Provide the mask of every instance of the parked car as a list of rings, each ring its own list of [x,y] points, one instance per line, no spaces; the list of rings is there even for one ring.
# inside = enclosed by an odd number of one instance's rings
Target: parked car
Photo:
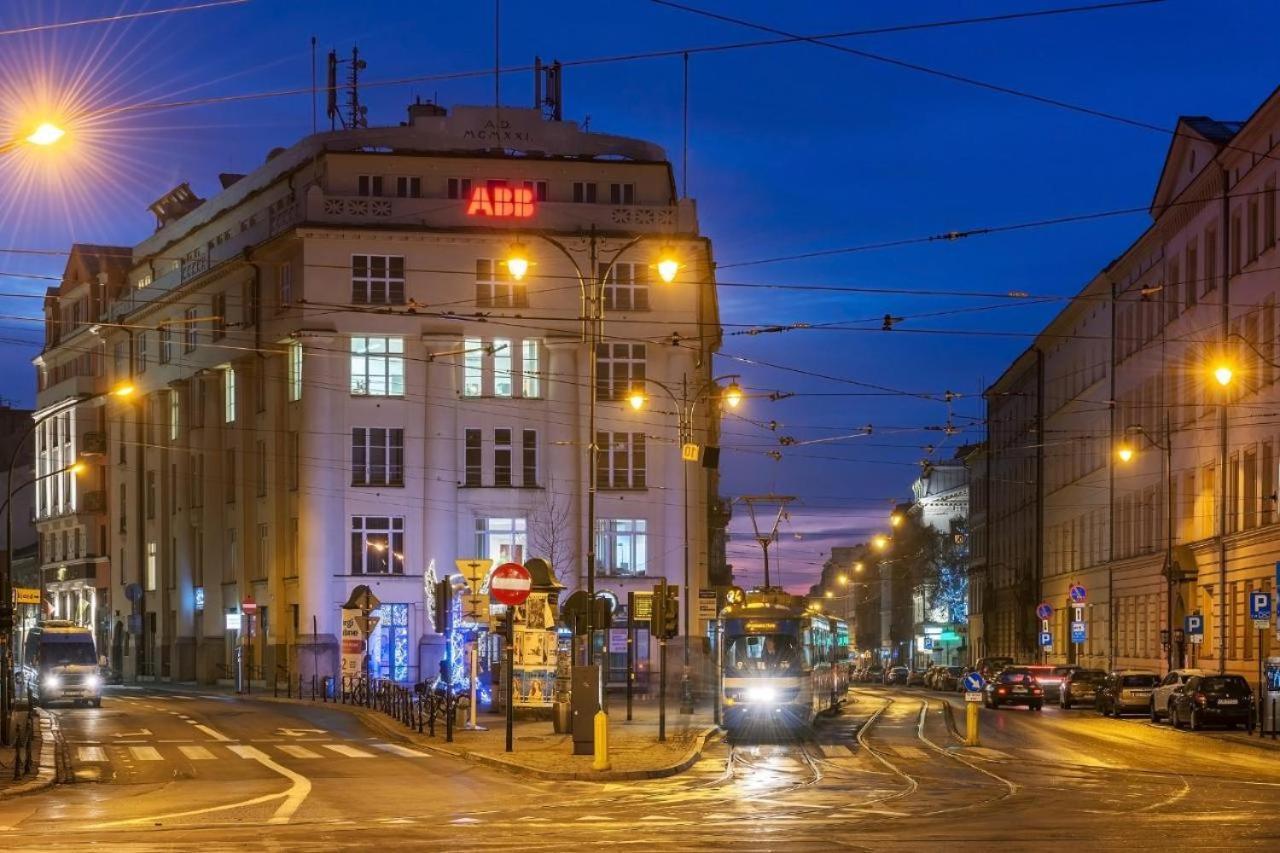
[[[1043,691],[1028,668],[1024,667],[1007,667],[992,680],[988,682],[984,691],[984,704],[988,707],[997,709],[1004,705],[1026,704],[1031,710],[1041,711],[1043,704]]]
[[[860,683],[869,684],[874,684],[881,683],[883,679],[883,669],[878,665],[870,665],[863,668],[858,679]]]
[[[906,683],[907,686],[919,686],[923,687],[925,684],[924,679],[927,672],[920,670],[911,670],[908,675]]]
[[[1096,693],[1096,708],[1105,716],[1113,715],[1118,717],[1126,713],[1139,713],[1147,711],[1153,690],[1160,680],[1159,675],[1153,671],[1143,670],[1120,670],[1110,674]]]
[[[1030,670],[1044,691],[1046,700],[1053,701],[1059,701],[1062,683],[1068,674],[1082,668],[1074,665],[1029,665],[1025,668]]]
[[[1194,675],[1174,691],[1169,713],[1173,724],[1177,729],[1187,725],[1194,731],[1210,724],[1231,727],[1239,725],[1252,731],[1254,719],[1254,704],[1252,691],[1247,681],[1240,675]]]
[[[885,672],[884,677],[884,684],[889,685],[907,685],[910,672],[908,668],[904,666],[895,666]]]
[[[1170,707],[1174,693],[1193,676],[1207,675],[1205,671],[1198,669],[1174,669],[1153,690],[1149,708],[1151,722],[1158,722],[1163,718],[1171,717],[1170,712]]]
[[[955,692],[960,689],[960,683],[966,671],[964,667],[958,666],[952,666],[948,667],[941,667],[939,672],[935,679],[935,689],[943,691]]]
[[[1076,704],[1085,704],[1091,707],[1095,705],[1098,690],[1107,678],[1107,674],[1101,670],[1076,669],[1064,677],[1059,692],[1059,706],[1064,709],[1069,709]]]
[[[985,679],[989,680],[1002,669],[1013,665],[1014,661],[1012,657],[995,656],[979,658],[972,669],[979,672]]]

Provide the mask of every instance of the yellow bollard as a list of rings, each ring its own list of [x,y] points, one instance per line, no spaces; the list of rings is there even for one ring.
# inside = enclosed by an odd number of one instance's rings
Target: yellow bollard
[[[606,771],[611,769],[608,753],[608,731],[607,714],[602,710],[598,710],[594,717],[594,747],[593,770],[600,771]]]
[[[966,746],[976,747],[980,745],[979,736],[979,702],[966,702],[967,709],[966,710]]]

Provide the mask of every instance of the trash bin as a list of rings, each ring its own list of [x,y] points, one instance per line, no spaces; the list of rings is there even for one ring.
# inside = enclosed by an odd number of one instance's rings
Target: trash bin
[[[234,676],[235,690],[237,694],[241,694],[245,692],[244,648],[241,646],[236,646],[234,650]]]
[[[572,706],[570,702],[557,700],[553,704],[553,731],[557,734],[562,734],[569,733],[572,729]]]

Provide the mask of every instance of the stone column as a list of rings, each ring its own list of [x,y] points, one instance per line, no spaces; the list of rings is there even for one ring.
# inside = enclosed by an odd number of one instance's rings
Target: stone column
[[[458,484],[463,480],[459,465],[463,450],[458,425],[458,402],[462,338],[456,334],[434,333],[422,335],[425,364],[423,394],[424,441],[421,451],[424,499],[421,522],[423,573],[433,569],[437,580],[455,572],[455,560],[458,556],[457,527]],[[431,590],[424,586],[418,645],[418,666],[421,680],[434,678],[444,650],[442,636],[428,630],[425,614],[432,608]]]
[[[564,516],[573,521],[561,537],[568,541],[560,565],[553,567],[559,579],[570,588],[562,596],[562,601],[574,590],[585,587],[585,549],[586,497],[590,473],[587,467],[588,447],[593,438],[589,435],[586,407],[590,390],[584,387],[588,372],[583,358],[590,356],[579,337],[549,337],[545,342],[548,352],[547,367],[543,372],[543,393],[548,403],[544,445],[546,454],[545,487],[567,506]]]

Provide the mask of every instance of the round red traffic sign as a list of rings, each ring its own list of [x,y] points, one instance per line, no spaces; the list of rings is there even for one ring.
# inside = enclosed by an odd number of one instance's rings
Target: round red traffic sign
[[[531,585],[531,575],[525,567],[517,563],[505,563],[494,570],[489,582],[490,595],[493,600],[501,604],[512,606],[523,604],[529,596]]]

